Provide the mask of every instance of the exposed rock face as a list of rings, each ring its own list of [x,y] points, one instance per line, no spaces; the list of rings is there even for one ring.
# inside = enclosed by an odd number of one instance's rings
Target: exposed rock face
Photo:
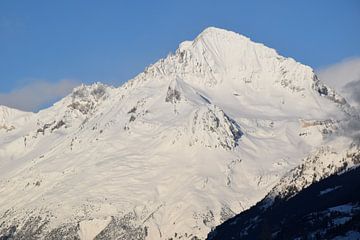
[[[105,100],[108,96],[108,88],[107,86],[100,83],[97,83],[90,86],[87,86],[83,85],[79,87],[74,89],[71,95],[71,103],[68,107],[72,109],[80,111],[83,115],[93,112],[98,104],[100,104],[101,101]]]
[[[215,147],[213,148],[221,147],[228,150],[234,149],[238,144],[238,142],[242,134],[240,127],[236,122],[228,117],[222,110],[215,106],[200,109],[195,111],[193,116],[193,120],[191,128],[192,138],[191,136],[190,144],[200,143],[208,147]]]

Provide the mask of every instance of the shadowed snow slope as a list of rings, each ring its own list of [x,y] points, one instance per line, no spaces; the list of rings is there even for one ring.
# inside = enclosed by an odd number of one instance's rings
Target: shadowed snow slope
[[[351,117],[351,108],[340,96],[319,81],[310,67],[301,64],[292,59],[279,56],[274,50],[235,33],[217,28],[207,28],[193,41],[182,42],[176,52],[150,66],[142,73],[118,88],[109,87],[100,83],[76,88],[72,93],[51,107],[36,114],[26,115],[26,121],[21,120],[24,114],[16,114],[10,118],[5,117],[7,126],[15,125],[14,129],[0,131],[0,213],[4,222],[0,226],[0,235],[12,236],[16,239],[58,238],[133,239],[203,239],[210,229],[259,201],[275,186],[284,174],[301,163],[302,159],[314,153],[330,140],[337,137],[340,120]],[[347,149],[352,139],[342,138],[337,143]]]

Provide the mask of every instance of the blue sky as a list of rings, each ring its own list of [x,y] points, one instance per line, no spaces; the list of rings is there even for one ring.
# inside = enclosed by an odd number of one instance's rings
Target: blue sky
[[[360,56],[360,1],[356,0],[278,1],[214,1],[210,0],[154,1],[122,1],[68,0],[54,1],[0,0],[0,105],[3,96],[35,83],[57,83],[70,80],[77,84],[81,82],[88,83],[100,81],[117,86],[139,73],[148,65],[175,50],[181,41],[194,39],[207,26],[215,26],[238,32],[276,49],[280,54],[292,57],[315,68],[322,68],[347,58]]]

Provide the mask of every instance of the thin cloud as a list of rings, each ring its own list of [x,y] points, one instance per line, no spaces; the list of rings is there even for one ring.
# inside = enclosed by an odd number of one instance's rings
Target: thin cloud
[[[9,93],[0,93],[0,105],[4,105],[10,107],[26,111],[37,111],[43,107],[48,105],[70,93],[75,86],[79,85],[79,81],[73,80],[63,79],[63,80],[56,82],[36,81],[19,89],[17,89]]]
[[[343,88],[343,91],[345,91],[348,93],[349,97],[349,98],[357,107],[360,106],[360,78],[359,76],[359,80],[350,82],[346,84]]]
[[[330,86],[334,88],[342,95],[347,99],[350,104],[360,106],[360,96],[359,98],[360,92],[359,93],[360,85],[360,57],[356,57],[354,58],[346,59],[340,62],[321,69],[317,70],[317,74],[321,80]]]
[[[344,96],[349,103],[351,105],[358,111],[358,115],[347,120],[342,123],[343,127],[344,135],[349,137],[353,139],[354,143],[360,144],[360,82],[360,57],[348,59],[341,62],[322,69],[318,70],[318,75],[320,79],[337,90],[340,94]]]

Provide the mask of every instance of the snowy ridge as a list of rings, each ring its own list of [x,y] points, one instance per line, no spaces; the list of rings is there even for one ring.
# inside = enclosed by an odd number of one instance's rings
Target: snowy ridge
[[[295,239],[299,238],[322,239],[358,239],[360,226],[359,218],[360,214],[360,192],[356,190],[359,188],[360,173],[360,169],[358,164],[351,168],[342,167],[341,173],[325,176],[317,181],[302,189],[296,189],[295,191],[289,191],[290,195],[285,195],[279,196],[271,203],[271,207],[264,207],[269,201],[265,198],[254,206],[222,224],[210,232],[207,239],[219,239],[223,240],[230,239]],[[353,154],[352,158],[357,158],[359,157],[359,151],[357,151],[357,157]],[[353,165],[357,161],[350,161]],[[294,190],[293,185],[288,187]],[[350,154],[347,158],[351,158]]]
[[[346,112],[347,103],[329,89],[325,95],[323,85],[316,78],[311,68],[301,64],[292,59],[279,56],[276,51],[233,32],[209,27],[194,40],[181,43],[176,52],[157,62],[133,79],[118,88],[109,87],[100,83],[76,88],[72,93],[49,108],[32,115],[15,131],[0,132],[0,214],[5,221],[0,227],[0,236],[11,235],[16,239],[47,238],[65,237],[87,239],[96,236],[95,239],[169,239],[203,239],[209,230],[234,215],[248,208],[264,197],[279,181],[285,173],[299,165],[303,159],[338,135],[339,122],[349,116]],[[343,149],[349,148],[350,142],[344,140]]]
[[[288,199],[295,195],[303,189],[314,183],[326,178],[334,174],[340,174],[360,165],[360,149],[358,145],[354,143],[343,142],[336,140],[331,143],[321,147],[315,152],[304,159],[303,163],[298,166],[285,175],[266,197],[264,202],[265,206],[271,205],[275,198]]]
[[[2,131],[6,131],[6,132],[14,130],[16,126],[20,126],[28,120],[32,114],[33,113],[28,112],[24,112],[19,110],[0,105],[0,132]]]

